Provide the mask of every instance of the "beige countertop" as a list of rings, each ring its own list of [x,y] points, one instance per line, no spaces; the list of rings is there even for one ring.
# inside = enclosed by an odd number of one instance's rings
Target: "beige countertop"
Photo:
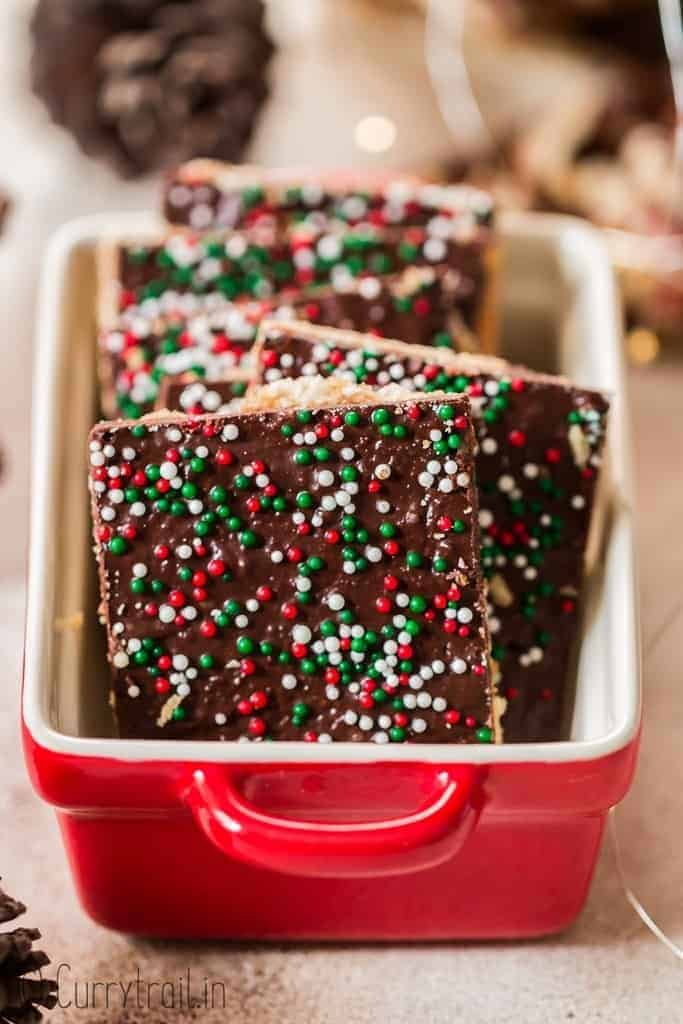
[[[18,697],[23,621],[31,354],[37,274],[45,238],[58,223],[76,214],[111,208],[142,208],[153,203],[153,184],[120,186],[106,170],[85,164],[69,140],[49,129],[23,87],[24,50],[16,14],[22,0],[0,4],[0,182],[12,190],[18,204],[0,246],[0,364],[3,369],[0,397],[0,436],[8,464],[0,490],[0,665],[0,762],[3,780],[0,790],[0,870],[10,890],[30,904],[29,923],[40,927],[53,960],[73,965],[72,977],[87,982],[134,977],[137,967],[147,980],[175,978],[189,967],[226,985],[228,1009],[219,1013],[200,1012],[193,1020],[293,1024],[300,1021],[453,1024],[579,1022],[583,1024],[673,1024],[683,1018],[683,966],[648,932],[624,899],[610,843],[606,841],[584,913],[565,935],[542,941],[511,944],[404,946],[250,946],[137,942],[106,932],[87,920],[75,899],[53,812],[34,797],[25,775],[18,736]],[[637,535],[641,572],[645,697],[645,725],[641,759],[633,790],[616,815],[627,879],[661,927],[683,944],[683,677],[677,643],[683,630],[683,400],[683,360],[630,372],[639,513]],[[57,1009],[49,1019],[58,1022],[184,1021],[188,1016],[177,1011],[127,1012],[114,1003],[111,1010]]]

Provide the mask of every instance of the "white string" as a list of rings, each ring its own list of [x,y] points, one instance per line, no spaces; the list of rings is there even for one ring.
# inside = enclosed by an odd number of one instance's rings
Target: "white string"
[[[676,158],[679,170],[683,176],[683,10],[681,6],[681,0],[659,0],[659,11],[663,37],[670,68],[675,107],[677,116],[675,142]]]
[[[441,115],[455,139],[462,144],[464,132],[474,135],[479,146],[490,134],[473,91],[464,52],[464,37],[466,0],[429,0],[426,11],[424,45],[425,60]]]
[[[683,948],[670,938],[666,934],[654,920],[647,911],[627,882],[623,866],[617,829],[616,808],[612,808],[610,812],[609,821],[610,830],[618,876],[626,899],[640,919],[655,937],[678,959],[683,961]]]

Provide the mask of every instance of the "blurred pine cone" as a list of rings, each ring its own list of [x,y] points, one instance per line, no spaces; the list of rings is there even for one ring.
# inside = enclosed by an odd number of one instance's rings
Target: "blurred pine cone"
[[[665,58],[657,0],[549,0],[488,0],[517,28],[545,31],[557,31],[565,37],[572,36],[613,53],[620,52],[644,59]]]
[[[72,133],[86,154],[107,159],[123,176],[141,175],[200,155],[238,161],[254,129],[257,114],[268,93],[266,73],[274,48],[264,26],[264,3],[257,0],[38,0],[31,24],[33,46],[31,68],[33,89],[46,105],[54,121]]]
[[[49,963],[49,959],[43,952],[32,950],[32,942],[40,938],[40,932],[35,929],[18,928],[10,932],[0,933],[0,1023],[5,1024],[35,1024],[43,1019],[38,1007],[50,1009],[57,1004],[57,983],[50,980],[26,978],[26,975],[36,972]],[[13,920],[25,912],[25,906],[9,897],[0,887],[0,924]]]

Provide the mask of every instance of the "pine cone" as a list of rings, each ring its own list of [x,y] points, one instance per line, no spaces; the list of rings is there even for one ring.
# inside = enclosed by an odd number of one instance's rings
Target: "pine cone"
[[[31,70],[34,91],[44,101],[54,121],[70,131],[87,154],[108,159],[124,176],[134,176],[175,164],[193,156],[211,156],[230,161],[238,161],[252,133],[259,110],[268,93],[266,70],[274,48],[264,26],[264,3],[259,0],[38,0],[31,24],[33,43]]]
[[[27,974],[38,971],[51,962],[44,952],[32,950],[32,942],[40,938],[40,932],[35,929],[18,928],[13,931],[0,934],[0,1024],[35,1024],[43,1018],[38,1006],[51,1010],[57,1003],[57,983],[50,980],[25,978]],[[25,905],[12,899],[0,888],[0,924],[13,920],[25,912]]]

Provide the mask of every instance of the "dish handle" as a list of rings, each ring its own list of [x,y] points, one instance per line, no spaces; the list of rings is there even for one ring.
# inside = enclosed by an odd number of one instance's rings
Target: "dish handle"
[[[232,776],[219,766],[206,766],[193,770],[181,794],[201,831],[221,852],[254,866],[297,876],[346,878],[371,877],[404,874],[433,867],[456,855],[475,825],[481,805],[477,766],[455,765],[447,768],[435,768],[433,789],[426,803],[412,812],[400,816],[362,822],[331,823],[275,815],[260,809],[243,796]]]

